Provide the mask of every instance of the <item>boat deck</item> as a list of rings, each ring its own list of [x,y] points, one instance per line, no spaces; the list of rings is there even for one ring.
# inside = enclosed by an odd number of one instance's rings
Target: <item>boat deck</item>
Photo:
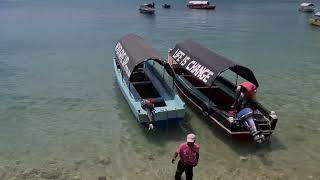
[[[145,72],[146,76],[147,76],[158,91],[161,97],[165,100],[170,100],[174,99],[174,93],[172,92],[170,92],[170,88],[168,86],[164,81],[160,81],[162,78],[157,70],[153,67],[150,66],[152,66],[150,62],[149,64],[147,61],[146,66],[149,68],[146,68]]]
[[[161,78],[158,72],[153,72],[150,68],[146,68],[145,73],[149,79],[148,83],[152,83],[152,84],[159,94],[161,99],[163,99],[165,104],[160,106],[155,106],[155,118],[156,122],[159,121],[166,121],[157,123],[167,124],[168,121],[177,122],[181,121],[184,117],[185,111],[185,106],[183,102],[178,95],[173,92],[171,96],[170,91],[163,82],[160,82]],[[137,90],[133,86],[130,81],[130,91],[128,84],[127,85],[128,80],[122,78],[121,72],[117,65],[114,59],[114,67],[118,84],[119,84],[120,89],[127,101],[133,113],[141,124],[146,124],[148,121],[147,113],[141,106],[141,98]],[[145,83],[147,82],[142,82]]]

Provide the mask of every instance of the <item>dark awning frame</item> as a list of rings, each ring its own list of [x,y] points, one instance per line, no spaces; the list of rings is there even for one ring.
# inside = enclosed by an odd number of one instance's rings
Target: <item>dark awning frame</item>
[[[166,63],[165,62],[159,53],[149,44],[142,38],[140,36],[133,34],[127,34],[119,40],[115,47],[115,55],[116,61],[120,63],[121,69],[122,69],[129,80],[135,68],[140,64],[146,61],[152,60],[159,63],[159,64],[163,66],[167,69]]]
[[[177,64],[199,80],[208,86],[212,86],[216,78],[221,75],[224,71],[228,70],[232,71],[243,78],[254,84],[258,87],[259,85],[252,71],[248,68],[237,64],[231,60],[219,55],[197,43],[190,40],[186,40],[177,44],[176,45],[173,50],[170,51],[170,54]]]

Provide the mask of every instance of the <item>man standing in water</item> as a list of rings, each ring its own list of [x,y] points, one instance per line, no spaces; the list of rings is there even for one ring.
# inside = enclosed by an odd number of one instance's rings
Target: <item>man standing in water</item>
[[[179,155],[180,157],[180,159],[177,165],[177,168],[175,176],[175,180],[180,180],[181,178],[182,173],[185,172],[186,174],[186,180],[192,180],[193,174],[193,167],[197,166],[199,159],[199,151],[200,147],[199,145],[195,143],[195,135],[193,134],[188,134],[187,137],[187,142],[185,143],[180,144],[180,145],[174,154],[174,156],[172,160],[172,163],[174,163],[177,156]]]

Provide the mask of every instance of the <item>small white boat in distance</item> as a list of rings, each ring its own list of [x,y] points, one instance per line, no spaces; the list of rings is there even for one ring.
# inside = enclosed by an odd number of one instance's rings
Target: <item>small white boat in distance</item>
[[[144,4],[139,7],[139,9],[140,13],[149,14],[154,14],[155,12],[155,8],[154,3],[152,4]]]
[[[301,3],[300,6],[299,11],[306,12],[314,12],[315,10],[315,5],[311,3]]]
[[[191,9],[202,9],[213,10],[215,9],[215,5],[209,5],[211,4],[207,1],[201,1],[198,0],[194,1],[189,1],[187,5],[187,7],[189,7]]]

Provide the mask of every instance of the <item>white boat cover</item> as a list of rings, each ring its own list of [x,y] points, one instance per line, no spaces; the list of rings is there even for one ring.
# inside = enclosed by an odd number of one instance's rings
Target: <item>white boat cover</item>
[[[320,18],[320,12],[318,12],[313,15],[315,16],[319,16]]]
[[[314,4],[310,3],[301,3],[301,5],[299,6],[303,7],[314,6]]]
[[[208,1],[189,1],[188,5],[189,4],[194,5],[207,5]]]

